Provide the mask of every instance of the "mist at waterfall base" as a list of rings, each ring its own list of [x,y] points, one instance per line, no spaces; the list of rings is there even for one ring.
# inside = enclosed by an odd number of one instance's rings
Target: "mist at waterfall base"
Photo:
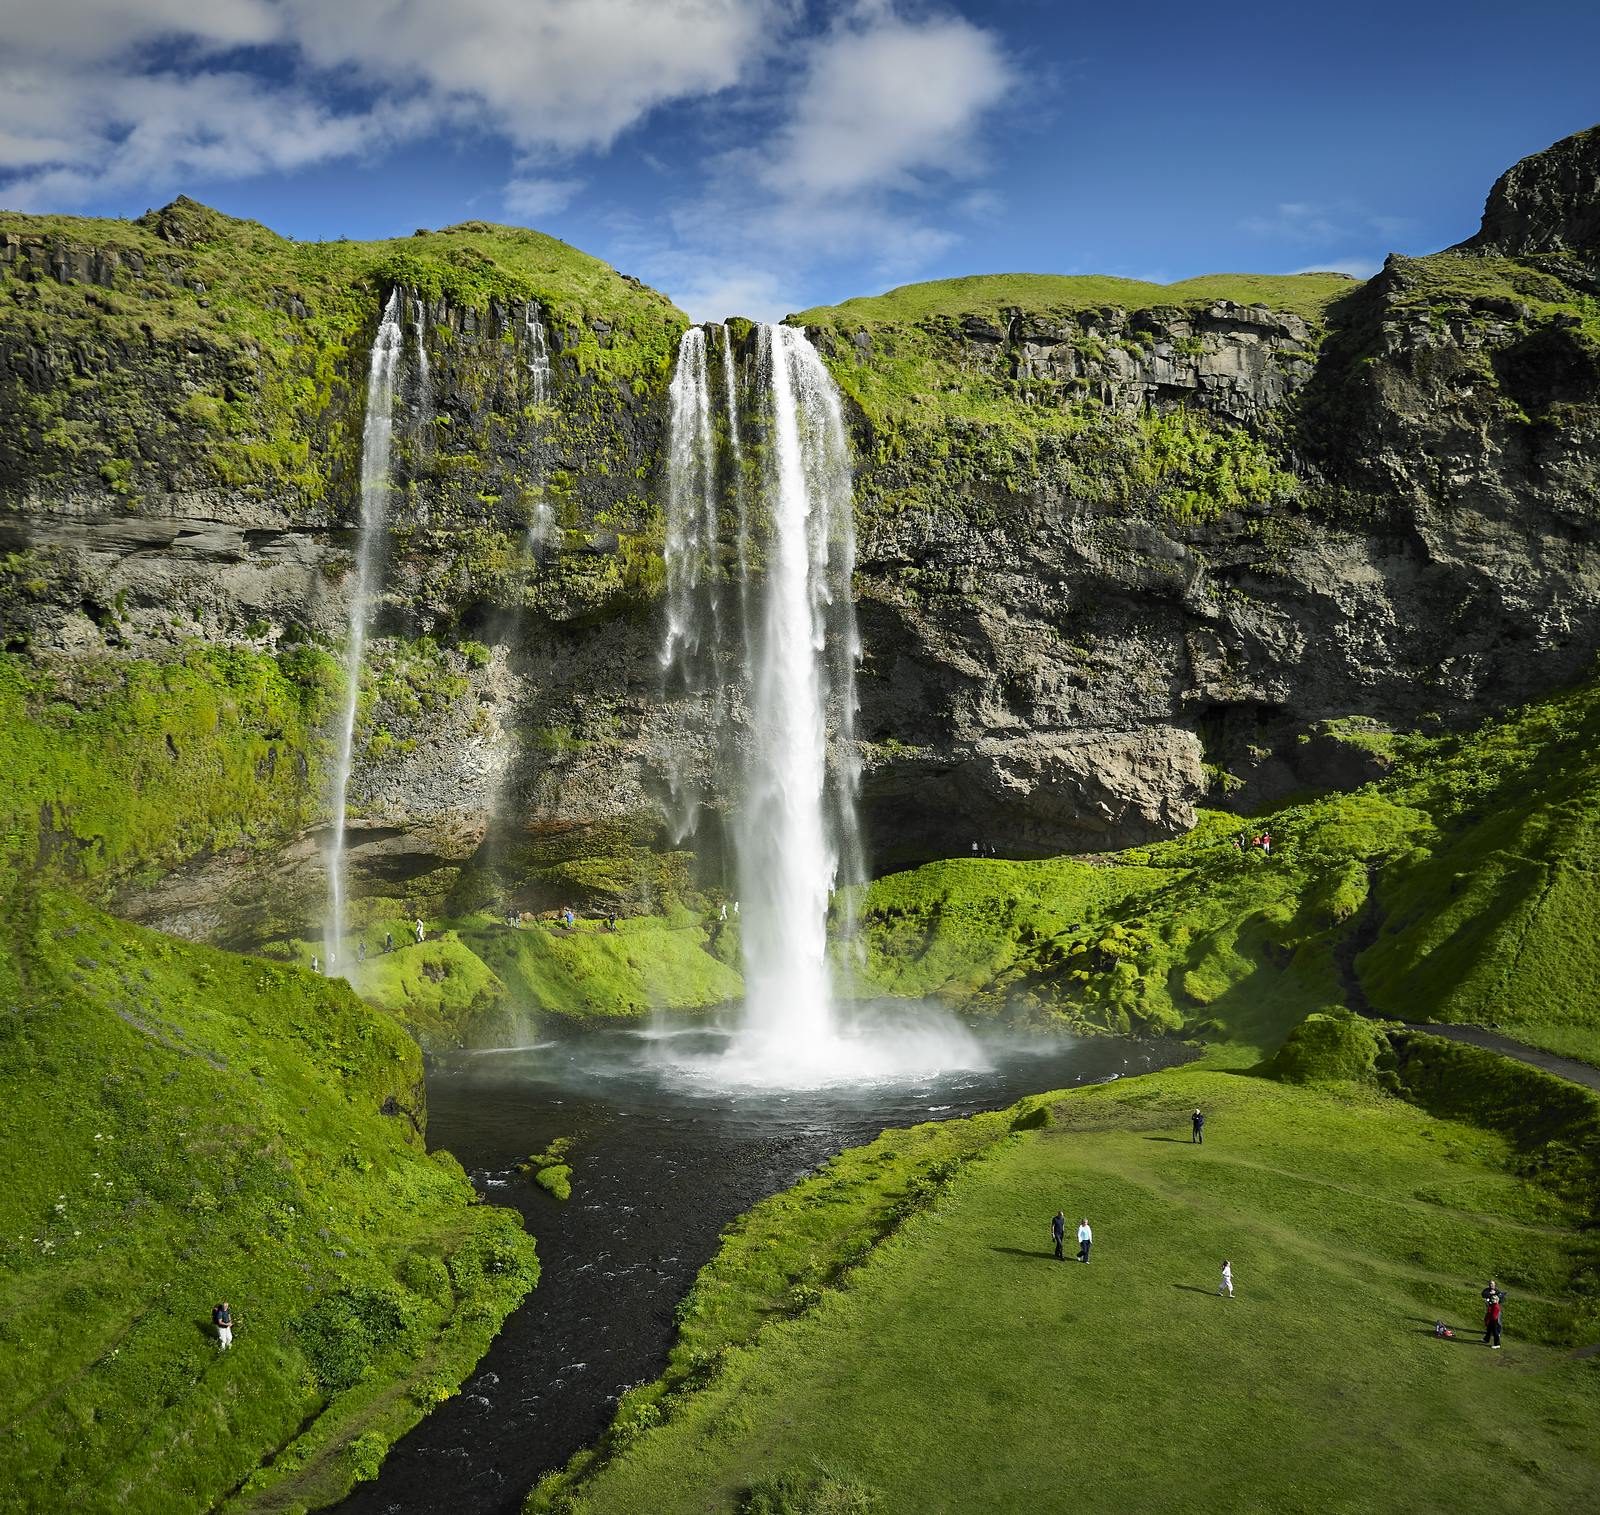
[[[973,1032],[987,1067],[936,1075],[859,1080],[804,1090],[734,1085],[717,1071],[738,1039],[739,1019],[666,1014],[645,1025],[552,1032],[542,1045],[436,1058],[428,1069],[429,1143],[458,1157],[487,1201],[519,1210],[539,1244],[541,1283],[509,1320],[459,1395],[440,1405],[395,1447],[376,1481],[362,1486],[340,1507],[345,1515],[512,1515],[536,1479],[600,1437],[624,1389],[661,1372],[676,1331],[674,1312],[729,1223],[761,1199],[789,1187],[840,1150],[872,1140],[883,1128],[958,1117],[1010,1104],[1027,1094],[1142,1073],[1192,1055],[1176,1043],[1070,1038],[991,1023]],[[559,1204],[516,1169],[516,1163],[562,1136],[572,1138],[573,1198]],[[1072,1198],[1066,1186],[1034,1217],[996,1242],[1049,1252],[1049,1213]]]

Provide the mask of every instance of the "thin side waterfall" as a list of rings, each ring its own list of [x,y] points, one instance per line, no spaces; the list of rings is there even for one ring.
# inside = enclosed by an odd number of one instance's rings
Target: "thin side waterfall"
[[[549,400],[551,380],[551,359],[547,335],[537,303],[530,299],[525,312],[524,328],[529,350],[529,367],[532,375],[530,398],[534,404],[544,405]]]
[[[418,359],[420,383],[425,393],[429,390],[431,381],[430,367],[425,342],[426,320],[426,304],[419,294],[413,294],[413,330]]]
[[[716,538],[716,476],[705,329],[694,326],[684,333],[669,390],[669,445],[664,553],[666,572],[666,626],[661,656],[663,672],[669,691],[701,696],[711,679],[706,654],[715,655],[716,587],[708,576]],[[672,746],[667,760],[668,824],[675,843],[683,842],[693,831],[700,804],[687,776],[692,756],[680,741]]]
[[[543,406],[550,403],[552,387],[552,363],[547,332],[537,303],[531,299],[525,308],[524,333],[528,349],[529,383],[529,398],[534,405]],[[526,543],[528,561],[542,565],[555,540],[556,524],[554,513],[548,500],[542,492],[534,505],[533,514],[528,526]]]
[[[396,371],[403,340],[398,290],[390,292],[370,356],[362,450],[360,527],[345,660],[345,699],[341,714],[331,808],[333,827],[327,853],[329,903],[324,932],[324,951],[328,972],[340,967],[341,946],[345,932],[345,818],[362,669],[375,583],[377,558],[386,522],[389,487]]]

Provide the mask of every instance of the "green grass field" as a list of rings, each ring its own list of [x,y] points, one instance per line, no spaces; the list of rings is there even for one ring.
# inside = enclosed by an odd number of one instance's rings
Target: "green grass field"
[[[816,307],[786,318],[803,326],[850,322],[861,324],[916,322],[932,317],[995,316],[1007,309],[1042,315],[1100,308],[1146,309],[1156,307],[1203,308],[1219,301],[1261,305],[1318,320],[1332,301],[1358,287],[1359,282],[1336,272],[1286,275],[1224,274],[1200,276],[1165,285],[1110,276],[1031,274],[978,275],[899,286],[880,295],[852,298],[834,306]]]
[[[0,1377],[0,1509],[148,1512],[214,1508],[233,1491],[232,1509],[258,1512],[327,1503],[373,1469],[388,1444],[459,1383],[538,1274],[533,1246],[514,1213],[480,1205],[458,1163],[422,1150],[422,1059],[402,1030],[341,986],[288,967],[186,944],[118,922],[65,895],[6,893],[0,951]],[[209,1329],[211,1305],[225,1297],[235,1309],[236,1346],[222,1355]]]
[[[681,1392],[613,1436],[614,1454],[585,1482],[552,1481],[528,1508],[579,1512],[845,1511],[908,1512],[1211,1510],[1505,1512],[1586,1509],[1600,1483],[1600,1365],[1574,1351],[1600,1342],[1593,1233],[1558,1191],[1519,1179],[1508,1140],[1353,1085],[1291,1088],[1218,1066],[1198,1066],[1063,1096],[1047,1129],[995,1137],[930,1210],[914,1215],[836,1288],[821,1289],[801,1316],[770,1319],[754,1342],[716,1355],[697,1392]],[[1057,1207],[1092,1220],[1097,1241],[1088,1268],[1050,1257],[1048,1220]],[[1492,1354],[1477,1341],[1478,1291],[1491,1273],[1509,1290],[1506,1349]],[[760,1229],[734,1236],[713,1269],[729,1270],[768,1239]],[[1189,1145],[1186,1112],[1198,1102],[1210,1113],[1205,1146]],[[1217,1296],[1222,1259],[1232,1259],[1238,1298]],[[1431,1334],[1441,1316],[1459,1332],[1450,1343]]]

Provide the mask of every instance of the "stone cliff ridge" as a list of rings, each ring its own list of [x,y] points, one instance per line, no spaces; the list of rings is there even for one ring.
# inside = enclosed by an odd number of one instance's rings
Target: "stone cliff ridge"
[[[1521,162],[1494,186],[1479,235],[1432,258],[1394,258],[1366,285],[1333,276],[1215,278],[1167,287],[1015,275],[922,286],[798,315],[846,394],[856,449],[865,817],[879,867],[981,842],[1018,855],[1117,846],[1189,826],[1196,805],[1245,805],[1372,776],[1382,761],[1374,728],[1449,729],[1581,677],[1600,646],[1600,130]],[[512,865],[556,893],[639,899],[686,877],[661,851],[658,754],[684,715],[659,692],[660,477],[671,354],[686,320],[655,293],[547,237],[478,223],[388,243],[304,246],[182,200],[133,224],[0,214],[0,637],[29,680],[32,716],[84,674],[209,647],[281,662],[337,649],[348,613],[365,356],[387,290],[404,290],[411,326],[398,421],[395,502],[352,801],[364,819],[353,858],[364,889],[394,897],[460,900]],[[107,869],[127,908],[170,927],[227,938],[266,888],[286,919],[311,892],[321,742],[286,731],[282,772],[306,789],[298,820],[264,836],[218,821],[162,854],[186,869]],[[549,332],[553,380],[542,400],[530,378],[529,313]],[[72,853],[26,837],[28,855]],[[58,806],[51,837],[75,824]]]

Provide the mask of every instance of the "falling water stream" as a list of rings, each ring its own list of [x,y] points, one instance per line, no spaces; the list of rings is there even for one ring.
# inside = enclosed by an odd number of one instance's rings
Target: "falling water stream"
[[[345,928],[346,876],[346,799],[351,773],[361,675],[388,506],[396,372],[403,339],[399,313],[400,292],[395,288],[386,302],[370,356],[361,460],[359,534],[345,658],[345,694],[338,733],[331,810],[333,824],[327,851],[329,887],[328,914],[324,931],[324,950],[328,971],[338,971]]]

